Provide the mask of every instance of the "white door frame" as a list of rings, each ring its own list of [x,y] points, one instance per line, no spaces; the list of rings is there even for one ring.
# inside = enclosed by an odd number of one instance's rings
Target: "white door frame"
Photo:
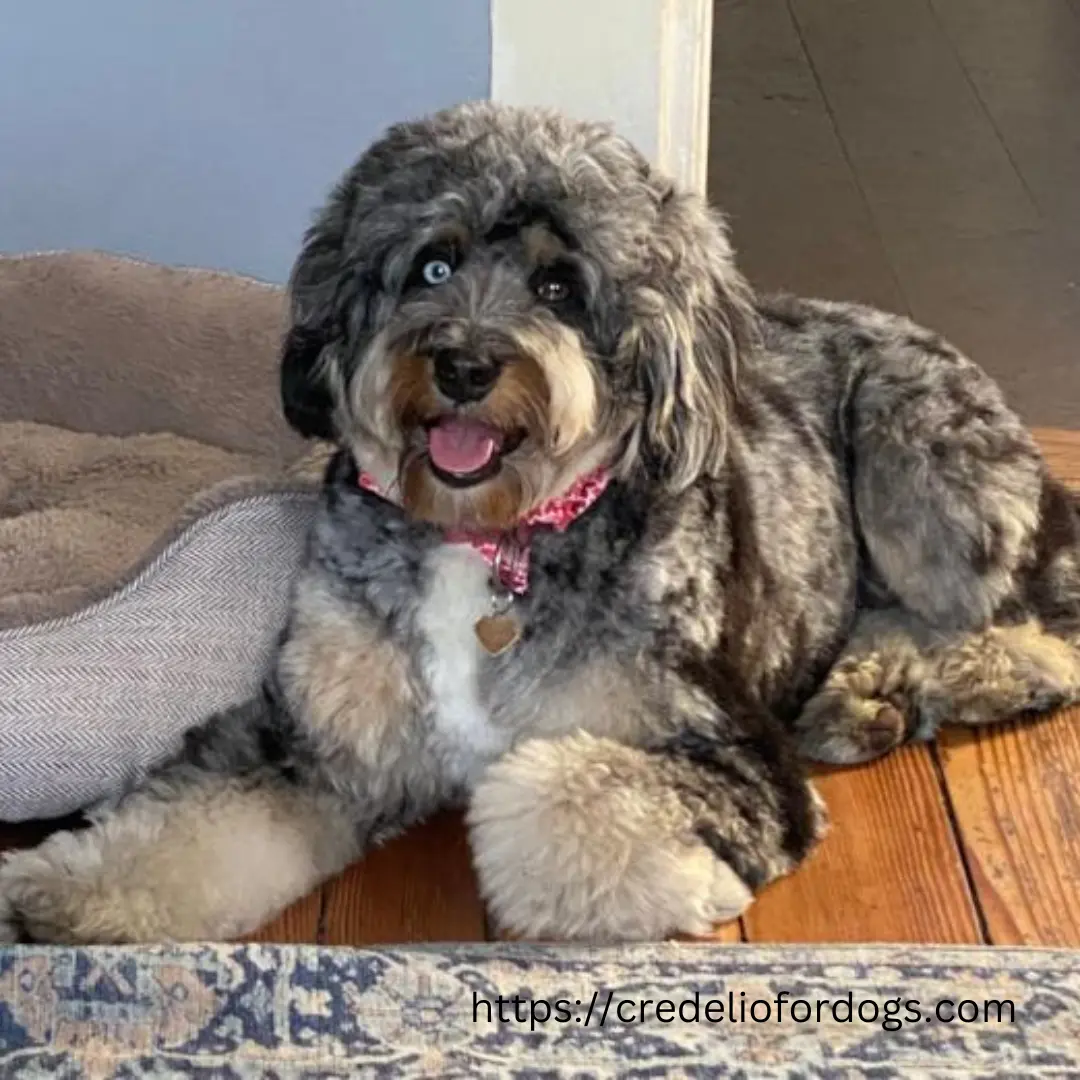
[[[669,175],[687,187],[704,193],[706,184],[712,19],[713,0],[491,0],[491,98],[510,104],[554,106],[580,118],[609,121]]]

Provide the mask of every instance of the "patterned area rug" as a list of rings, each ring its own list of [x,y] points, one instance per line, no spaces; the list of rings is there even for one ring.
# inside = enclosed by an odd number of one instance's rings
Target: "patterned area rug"
[[[1080,1077],[1080,954],[1060,951],[965,948],[772,948],[677,945],[619,949],[492,945],[356,950],[263,946],[72,950],[31,947],[0,950],[0,1078],[184,1077],[243,1078],[620,1076],[842,1077]]]

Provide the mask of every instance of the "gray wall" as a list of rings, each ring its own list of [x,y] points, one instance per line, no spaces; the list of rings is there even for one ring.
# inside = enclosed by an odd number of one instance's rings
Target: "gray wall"
[[[284,280],[312,210],[341,171],[385,124],[461,100],[488,96],[490,84],[489,0],[0,0],[0,250],[7,252],[79,247],[111,250],[167,262],[237,270],[270,280]]]

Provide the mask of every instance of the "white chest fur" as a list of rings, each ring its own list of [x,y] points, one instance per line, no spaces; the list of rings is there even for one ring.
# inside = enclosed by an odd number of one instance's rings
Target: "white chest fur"
[[[507,749],[506,736],[493,726],[479,695],[478,674],[486,655],[475,633],[476,620],[488,612],[491,598],[490,569],[482,557],[468,545],[443,545],[432,552],[425,564],[427,587],[416,621],[427,643],[422,666],[431,701],[435,737],[445,755],[447,767],[466,781],[475,777],[485,764]]]

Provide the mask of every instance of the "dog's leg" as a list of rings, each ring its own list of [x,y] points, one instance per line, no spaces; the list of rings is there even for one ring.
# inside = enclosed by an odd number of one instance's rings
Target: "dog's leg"
[[[1014,588],[1019,567],[1030,556],[1039,521],[1044,467],[1035,444],[1017,416],[1005,404],[999,389],[985,373],[939,340],[903,320],[884,341],[855,386],[846,410],[855,513],[874,570],[897,601],[935,626],[967,630],[985,629]]]
[[[268,762],[261,734],[274,730],[264,714],[266,702],[257,702],[216,718],[190,737],[184,754],[84,830],[56,834],[37,848],[11,855],[0,865],[0,935],[52,942],[126,942],[228,938],[252,930],[345,865],[359,853],[360,825],[346,799],[291,778],[289,766]]]
[[[483,894],[500,927],[518,935],[546,939],[655,940],[677,933],[705,933],[717,922],[737,917],[751,901],[753,891],[793,869],[809,852],[825,828],[825,810],[796,762],[787,756],[784,733],[761,729],[738,736],[724,717],[712,724],[694,726],[663,742],[641,748],[580,732],[553,739],[526,741],[490,767],[473,792],[469,815],[474,858]]]
[[[983,725],[1049,709],[1080,699],[1080,649],[1066,638],[1047,631],[1036,619],[974,631],[941,631],[901,608],[863,613],[846,650],[795,723],[801,753],[811,760],[848,765],[876,758],[910,739],[930,739],[943,724]]]

